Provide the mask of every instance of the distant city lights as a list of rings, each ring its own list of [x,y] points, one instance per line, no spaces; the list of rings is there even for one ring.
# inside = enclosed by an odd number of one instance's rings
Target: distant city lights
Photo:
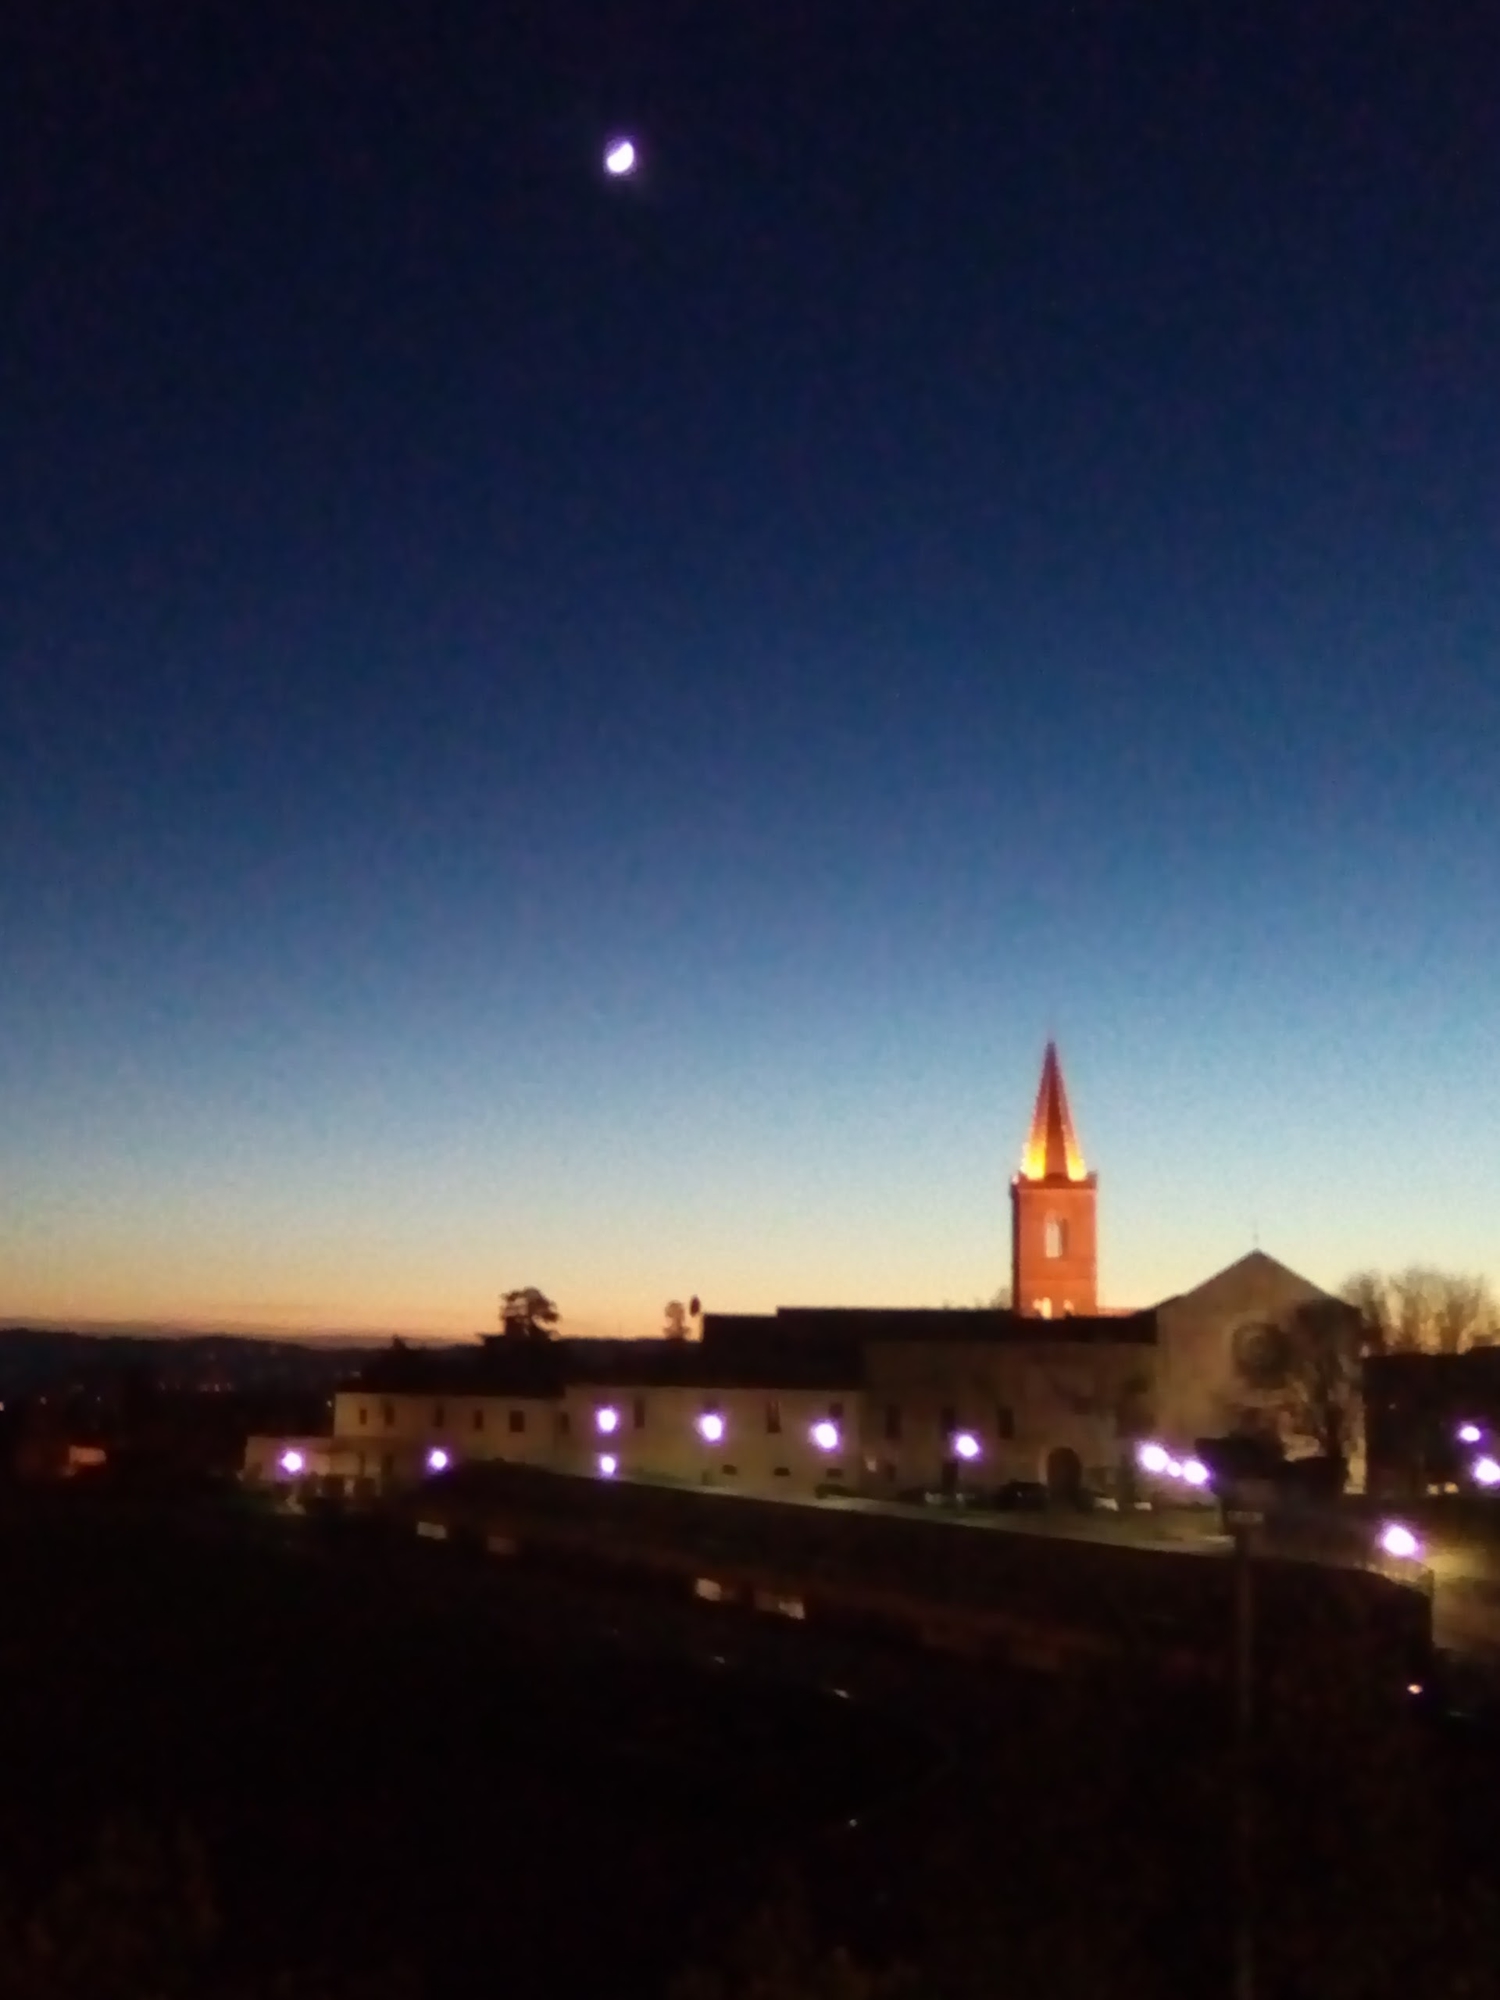
[[[436,1473],[444,1472],[449,1468],[451,1461],[449,1452],[441,1446],[435,1446],[426,1454],[426,1465],[429,1472]]]
[[[605,1452],[599,1455],[597,1465],[600,1476],[606,1478],[613,1478],[618,1470],[618,1460],[614,1454]]]
[[[300,1474],[305,1468],[305,1458],[302,1452],[294,1448],[289,1448],[281,1454],[279,1462],[281,1469],[290,1476]]]
[[[1483,1456],[1476,1460],[1471,1468],[1471,1475],[1476,1483],[1485,1487],[1493,1487],[1500,1484],[1500,1462],[1490,1456]]]
[[[1411,1529],[1400,1523],[1391,1522],[1385,1525],[1379,1536],[1379,1545],[1384,1553],[1399,1560],[1415,1560],[1420,1556],[1421,1546],[1417,1537]]]
[[[839,1428],[832,1420],[824,1419],[812,1424],[810,1435],[812,1441],[817,1448],[825,1452],[833,1452],[839,1448],[840,1440]]]
[[[961,1431],[954,1434],[952,1442],[954,1452],[961,1460],[974,1461],[980,1456],[981,1448],[978,1438],[970,1431]]]
[[[620,1419],[618,1410],[611,1406],[603,1406],[596,1411],[595,1420],[597,1429],[603,1434],[611,1436],[618,1428]]]
[[[696,1428],[704,1441],[713,1444],[721,1442],[725,1434],[725,1420],[718,1412],[707,1411],[698,1416]]]

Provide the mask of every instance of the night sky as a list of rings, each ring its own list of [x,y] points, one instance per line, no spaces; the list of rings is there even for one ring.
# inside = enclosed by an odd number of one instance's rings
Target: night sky
[[[1130,1305],[1187,1287],[1258,1242],[1319,1282],[1418,1259],[1500,1275],[1500,116],[1500,5],[1311,0],[717,0],[663,5],[11,0],[0,42],[0,1315],[458,1332],[490,1325],[503,1286],[541,1284],[574,1331],[652,1331],[668,1296],[747,1310],[783,1303],[968,1303],[1008,1277],[1008,1202],[1045,1039],[1055,1033],[1101,1207],[1103,1298]],[[621,131],[640,146],[639,173],[611,181],[601,154]]]

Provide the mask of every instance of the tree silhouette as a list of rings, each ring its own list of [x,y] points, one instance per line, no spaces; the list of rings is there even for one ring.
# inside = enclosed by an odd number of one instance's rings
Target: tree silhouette
[[[1488,1344],[1500,1337],[1500,1314],[1486,1278],[1414,1265],[1392,1274],[1367,1269],[1353,1274],[1342,1287],[1342,1297],[1359,1311],[1367,1326],[1367,1342],[1370,1352],[1422,1351],[1453,1354],[1471,1346]]]
[[[1370,1327],[1357,1308],[1342,1299],[1319,1297],[1294,1307],[1280,1320],[1241,1329],[1235,1343],[1235,1363],[1241,1377],[1249,1387],[1273,1397],[1280,1428],[1311,1443],[1319,1455],[1346,1466],[1360,1440],[1362,1362],[1371,1340]]]
[[[502,1296],[500,1304],[500,1328],[506,1337],[536,1341],[550,1339],[555,1335],[560,1319],[559,1309],[549,1297],[536,1287],[524,1287],[509,1291]]]

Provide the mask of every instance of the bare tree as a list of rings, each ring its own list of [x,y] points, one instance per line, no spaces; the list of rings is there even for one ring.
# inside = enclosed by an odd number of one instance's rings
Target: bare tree
[[[1286,1413],[1293,1431],[1314,1444],[1319,1455],[1347,1467],[1362,1435],[1362,1363],[1370,1340],[1364,1317],[1343,1300],[1328,1298],[1311,1300],[1292,1310],[1287,1319]]]
[[[1258,1422],[1279,1435],[1310,1442],[1317,1454],[1346,1466],[1362,1436],[1362,1361],[1371,1348],[1371,1327],[1359,1309],[1346,1300],[1320,1296],[1295,1307],[1277,1320],[1240,1329],[1235,1341],[1235,1367],[1246,1386],[1257,1393],[1259,1402],[1242,1413],[1245,1428]]]
[[[1342,1288],[1342,1297],[1359,1311],[1368,1328],[1368,1345],[1371,1352],[1418,1351],[1453,1353],[1500,1339],[1500,1314],[1486,1278],[1414,1265],[1392,1274],[1367,1269],[1353,1274]]]
[[[555,1336],[560,1318],[558,1307],[545,1293],[534,1287],[523,1287],[505,1293],[500,1300],[500,1329],[505,1337],[532,1340],[546,1340]]]
[[[687,1311],[681,1301],[673,1300],[668,1302],[664,1310],[664,1337],[673,1340],[687,1340],[689,1332]]]

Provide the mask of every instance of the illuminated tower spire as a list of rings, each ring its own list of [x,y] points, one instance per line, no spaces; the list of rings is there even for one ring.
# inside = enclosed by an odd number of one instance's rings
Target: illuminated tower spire
[[[1015,1311],[1045,1317],[1097,1312],[1096,1176],[1088,1173],[1073,1127],[1056,1046],[1049,1041],[1020,1171],[1012,1181],[1012,1298]]]
[[[1055,1043],[1049,1041],[1045,1054],[1041,1079],[1021,1170],[1025,1180],[1058,1179],[1079,1183],[1087,1178],[1084,1161],[1074,1133]]]

